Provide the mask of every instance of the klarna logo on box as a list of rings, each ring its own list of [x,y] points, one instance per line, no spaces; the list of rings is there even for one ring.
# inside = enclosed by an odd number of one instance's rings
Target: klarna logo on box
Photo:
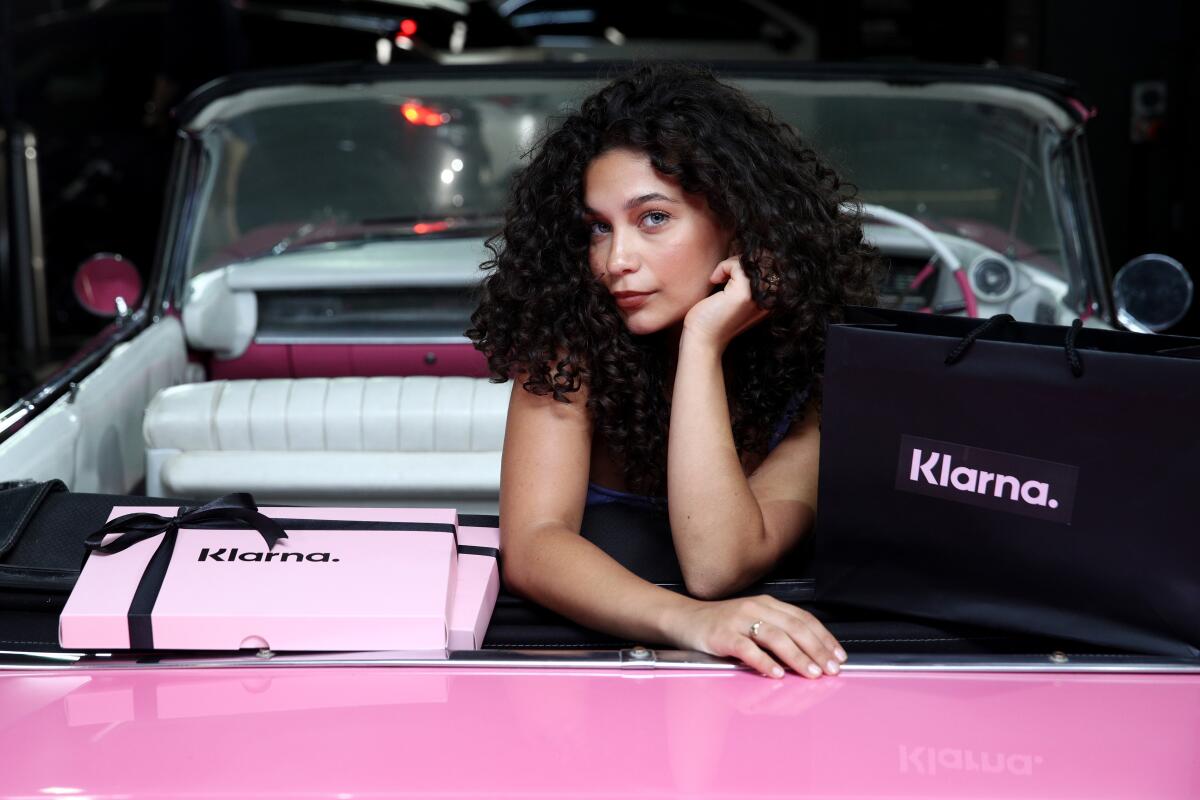
[[[239,548],[221,548],[211,549],[207,547],[201,549],[197,561],[204,562],[339,562],[340,558],[332,558],[330,553],[324,552],[303,553],[294,551],[239,551]]]
[[[1070,525],[1079,469],[1074,466],[959,444],[902,435],[896,482],[896,489],[1000,511],[1006,511]]]

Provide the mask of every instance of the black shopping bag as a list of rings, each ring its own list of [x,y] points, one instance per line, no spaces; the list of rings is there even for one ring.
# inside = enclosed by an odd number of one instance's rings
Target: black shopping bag
[[[1006,315],[988,321],[852,307],[845,323],[830,326],[826,350],[816,549],[817,601],[1068,638],[1137,652],[1191,656],[1200,652],[1200,339],[1017,323]]]

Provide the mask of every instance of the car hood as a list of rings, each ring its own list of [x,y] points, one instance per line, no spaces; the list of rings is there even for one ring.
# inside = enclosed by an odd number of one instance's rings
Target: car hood
[[[1194,797],[1199,788],[1195,754],[1200,751],[1200,675],[955,673],[856,671],[814,681],[791,675],[777,682],[741,670],[711,671],[472,667],[338,667],[317,668],[207,668],[61,669],[0,673],[0,749],[7,755],[0,794],[10,796],[173,797],[543,796],[866,797]]]

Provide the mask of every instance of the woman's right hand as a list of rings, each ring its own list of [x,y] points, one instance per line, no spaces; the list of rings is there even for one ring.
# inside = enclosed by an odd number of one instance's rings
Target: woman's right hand
[[[780,678],[784,673],[781,664],[808,678],[818,678],[824,674],[837,675],[847,655],[832,634],[810,613],[766,595],[718,601],[694,601],[679,612],[669,625],[673,640],[682,647],[721,656],[733,656],[765,676]]]

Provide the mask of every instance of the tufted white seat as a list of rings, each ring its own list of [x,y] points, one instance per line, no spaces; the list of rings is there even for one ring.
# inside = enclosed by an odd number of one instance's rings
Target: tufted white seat
[[[147,409],[143,429],[147,452],[147,492],[152,495],[207,498],[233,491],[250,491],[258,501],[280,503],[336,503],[346,505],[450,505],[465,512],[495,513],[498,502],[500,459],[510,387],[480,378],[415,376],[410,377],[279,379],[220,381],[179,385],[158,392]]]

